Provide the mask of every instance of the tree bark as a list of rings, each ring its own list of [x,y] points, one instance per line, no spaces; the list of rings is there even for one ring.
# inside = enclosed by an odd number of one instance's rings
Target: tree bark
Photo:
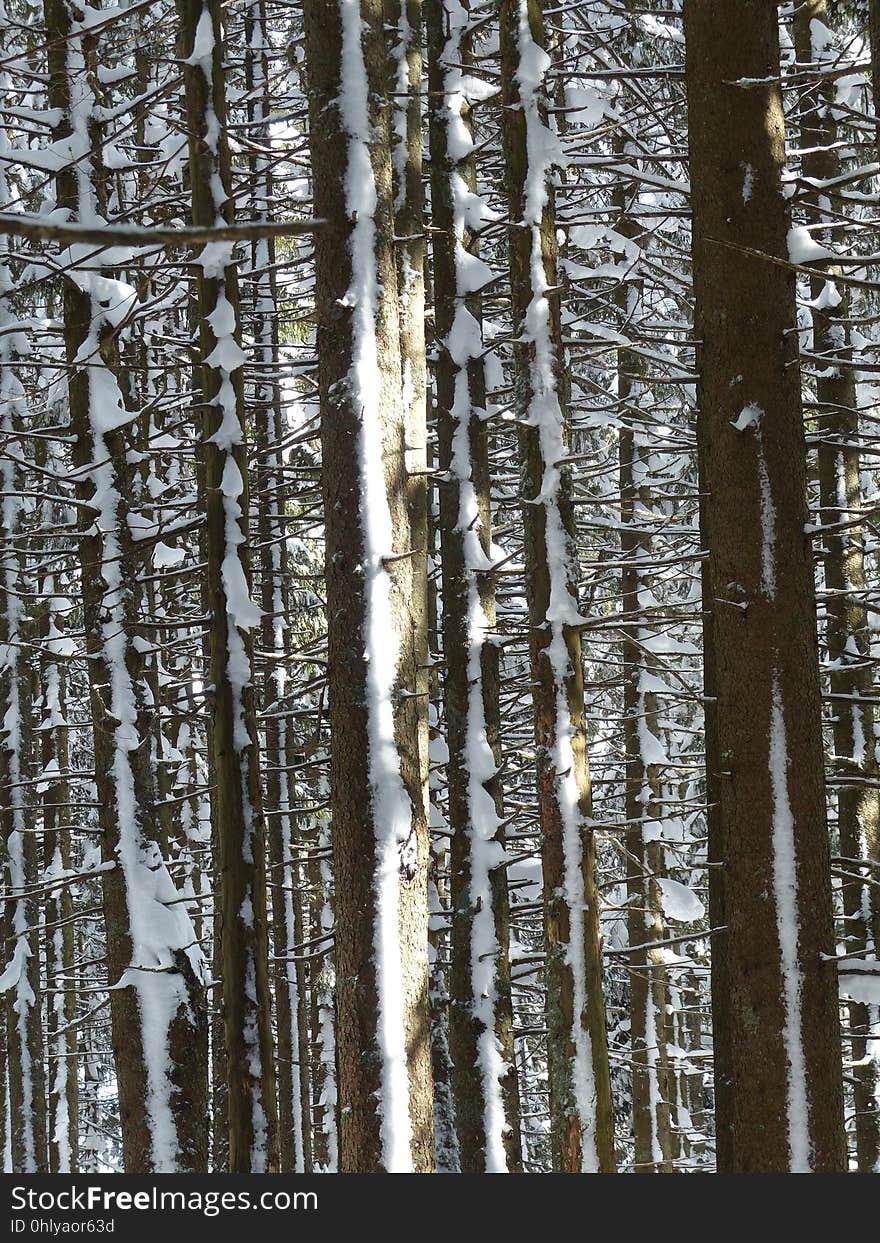
[[[639,354],[625,347],[618,352],[617,391],[619,406],[619,474],[622,570],[621,575],[623,628],[622,661],[624,724],[627,920],[630,952],[626,958],[630,984],[630,1045],[635,1173],[669,1173],[677,1154],[672,1107],[676,1085],[667,1050],[672,1040],[668,967],[664,948],[646,948],[668,937],[658,880],[666,875],[663,816],[663,770],[656,757],[664,752],[660,739],[663,728],[655,686],[661,669],[651,650],[652,631],[650,613],[653,598],[650,566],[654,553],[652,537],[646,528],[653,520],[652,458],[650,434],[646,435],[640,406],[651,399],[640,374],[643,368]],[[638,336],[644,309],[644,291],[638,252],[645,243],[644,225],[639,218],[639,185],[636,179],[622,178],[614,191],[615,232],[630,244],[615,250],[615,262],[625,266],[631,279],[621,279],[617,292],[621,334],[633,338]],[[626,163],[638,160],[638,147],[624,127],[615,135],[615,155]],[[631,59],[635,46],[634,17],[628,2],[623,37]]]
[[[837,831],[841,855],[850,860],[869,859],[880,863],[880,795],[876,747],[871,636],[866,609],[859,602],[866,590],[864,536],[857,517],[862,508],[858,399],[847,325],[852,310],[848,287],[834,285],[835,267],[828,268],[829,281],[811,278],[816,424],[819,434],[820,523],[830,529],[822,535],[820,548],[825,580],[825,637],[831,669],[830,680],[833,748],[837,782]],[[880,1166],[880,1111],[877,1056],[873,1052],[871,1013],[867,1004],[851,1001],[848,1008],[854,1090],[856,1154],[860,1172],[875,1172]],[[837,179],[842,171],[834,111],[836,85],[833,77],[799,90],[801,171],[809,186]],[[846,952],[862,959],[872,938],[869,913],[872,908],[871,887],[859,881],[857,865],[847,864],[848,878],[842,883]],[[794,14],[794,38],[798,64],[821,72],[820,54],[813,52],[812,22],[830,23],[827,0],[807,0]],[[806,224],[823,223],[822,197],[807,190]],[[813,230],[810,238],[827,246],[833,238]]]
[[[51,886],[46,901],[46,928],[47,1038],[49,1171],[53,1173],[76,1173],[79,1140],[76,1009],[76,994],[73,986],[75,957],[72,890],[70,883],[57,879],[72,869],[68,733],[66,715],[66,671],[57,651],[64,641],[59,623],[64,624],[56,606],[54,575],[44,578],[41,590],[45,602],[41,608],[39,622],[42,651],[40,665],[41,719],[39,728],[41,740],[40,757],[44,779],[42,797],[44,875]],[[44,521],[48,527],[52,520],[51,505],[43,504]]]
[[[781,178],[785,157],[776,6],[757,0],[687,0],[684,4],[699,382],[697,427],[704,562],[704,627],[710,867],[718,1164],[719,1171],[829,1171],[845,1169],[839,1024],[832,919],[812,558],[806,534],[805,451],[797,357],[794,279],[788,270],[759,256],[786,259],[789,216]],[[746,255],[723,242],[761,252]]]
[[[250,326],[255,348],[252,383],[249,392],[254,424],[257,530],[259,542],[262,617],[260,634],[263,657],[260,700],[264,739],[266,803],[276,1027],[275,1057],[278,1091],[280,1170],[310,1173],[312,1169],[307,992],[305,963],[301,951],[294,962],[293,947],[303,943],[303,899],[292,799],[292,729],[285,713],[289,659],[289,563],[285,517],[286,497],[282,457],[285,432],[279,377],[280,358],[277,319],[276,247],[272,238],[262,238],[251,244]],[[246,80],[249,97],[249,140],[260,147],[251,154],[251,220],[266,220],[272,211],[274,187],[270,153],[270,59],[264,0],[252,0],[245,14]]]
[[[434,1164],[427,961],[427,822],[423,791],[423,740],[407,704],[420,685],[414,634],[423,622],[411,604],[424,598],[425,559],[412,546],[408,507],[390,138],[383,0],[353,4],[306,0],[305,18],[315,204],[327,226],[316,240],[316,287],[327,582],[331,787],[336,895],[336,955],[341,1171],[428,1171]]]
[[[510,218],[510,273],[515,347],[515,398],[519,431],[532,684],[534,700],[542,852],[552,1161],[554,1170],[565,1172],[605,1172],[614,1169],[610,1080],[604,1010],[589,767],[587,757],[574,521],[567,469],[558,465],[567,453],[563,350],[556,264],[556,224],[549,163],[552,144],[542,83],[548,67],[541,0],[500,0],[502,89],[505,111],[503,130]]]
[[[117,328],[102,297],[100,267],[94,260],[78,268],[76,258],[64,281],[63,310],[73,462],[81,508],[79,551],[103,862],[109,866],[102,872],[113,1051],[116,1070],[126,1172],[197,1171],[206,1168],[206,1017],[200,959],[189,917],[181,905],[158,846],[161,835],[150,768],[150,715],[144,697],[138,589],[144,559],[131,534],[132,467],[128,457],[131,429],[137,415],[119,357]],[[55,175],[56,202],[75,219],[101,219],[104,213],[100,126],[93,110],[97,82],[92,39],[62,0],[46,0],[51,105],[61,116],[53,137],[88,142],[82,174],[69,164]]]
[[[39,839],[35,830],[27,792],[32,763],[32,693],[28,655],[34,636],[25,606],[26,592],[20,548],[21,502],[16,492],[22,485],[11,459],[0,464],[0,486],[4,495],[0,509],[0,569],[3,606],[0,615],[0,645],[3,655],[0,671],[0,829],[4,850],[4,875],[9,897],[2,986],[6,1033],[10,1153],[13,1172],[33,1174],[48,1170],[42,1006],[40,912],[36,892],[40,879]],[[16,446],[13,417],[21,401],[8,350],[0,345],[0,429],[5,445]]]
[[[253,678],[252,630],[259,624],[260,613],[250,599],[246,428],[238,287],[231,246],[209,244],[200,255],[197,281],[199,342],[201,356],[202,440],[207,537],[207,581],[210,610],[210,672],[213,704],[211,735],[216,788],[215,805],[220,893],[220,953],[225,1042],[230,1173],[277,1171],[277,1120],[268,965],[266,862]],[[200,228],[233,224],[229,149],[226,134],[224,41],[220,0],[179,0],[180,36],[185,92],[193,224]]]
[[[463,1173],[514,1172],[520,1167],[519,1102],[514,1055],[509,953],[509,912],[500,781],[499,655],[491,634],[496,622],[491,563],[491,522],[480,297],[475,287],[493,275],[478,258],[476,175],[469,105],[462,97],[462,78],[470,62],[469,5],[443,3],[429,8],[429,87],[432,101],[430,133],[436,347],[436,390],[439,450],[444,696],[448,751],[448,820],[451,831],[450,892],[452,911],[449,1040],[460,1166]]]

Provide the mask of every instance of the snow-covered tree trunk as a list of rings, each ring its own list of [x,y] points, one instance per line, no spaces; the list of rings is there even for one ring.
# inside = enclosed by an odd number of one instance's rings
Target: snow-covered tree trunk
[[[338,1172],[339,1165],[337,1080],[335,1026],[335,970],[332,955],[326,948],[333,934],[334,916],[330,896],[333,891],[330,832],[325,820],[320,820],[316,826],[316,844],[321,857],[309,860],[308,873],[311,884],[310,925],[321,938],[313,952],[310,965],[313,1047],[313,1093],[315,1104],[313,1148],[315,1169],[329,1173]]]
[[[424,623],[412,606],[424,596],[425,559],[410,544],[392,180],[391,137],[387,104],[388,57],[382,0],[308,0],[304,7],[310,94],[310,134],[316,214],[328,223],[316,237],[316,286],[326,548],[333,837],[335,871],[340,1160],[342,1171],[429,1171],[434,1163],[427,964],[427,829],[421,735],[407,706],[422,677],[414,662],[414,630]]]
[[[873,109],[877,125],[877,140],[880,147],[880,0],[868,0],[869,10],[869,35],[872,76],[872,87]]]
[[[504,137],[510,217],[510,276],[515,340],[515,399],[519,430],[526,567],[542,851],[552,1158],[555,1171],[596,1172],[613,1170],[611,1097],[599,940],[599,917],[586,738],[574,526],[567,471],[561,463],[567,454],[566,415],[563,402],[563,358],[556,256],[556,232],[551,170],[558,143],[547,122],[545,77],[551,60],[545,49],[543,6],[536,0],[502,0],[500,8]]]
[[[830,264],[827,279],[811,278],[813,340],[809,370],[815,371],[816,425],[819,437],[820,524],[825,593],[825,636],[830,672],[833,760],[837,784],[837,834],[846,878],[842,885],[845,926],[844,949],[857,960],[864,958],[871,936],[872,889],[859,876],[861,858],[880,863],[880,790],[878,786],[870,628],[863,602],[866,588],[863,526],[858,519],[863,509],[858,398],[848,327],[852,308],[847,284],[833,282],[840,269]],[[855,999],[848,1004],[855,1114],[854,1123],[858,1169],[863,1172],[880,1172],[880,1035],[870,1006]],[[835,110],[836,82],[832,75],[799,92],[801,165],[808,187],[834,183],[842,174]],[[809,0],[796,10],[793,31],[798,63],[834,74],[840,53],[830,38],[828,0]],[[828,221],[828,198],[809,190],[804,212],[812,243],[827,247],[834,237],[814,228]]]
[[[41,1018],[40,933],[36,888],[40,880],[39,841],[32,820],[28,788],[32,762],[31,693],[28,656],[34,637],[28,606],[21,545],[22,480],[13,460],[22,456],[18,438],[22,394],[13,363],[14,335],[2,322],[6,317],[0,309],[0,435],[7,451],[0,465],[0,662],[0,832],[2,836],[6,934],[0,982],[6,1029],[10,1150],[14,1173],[37,1173],[47,1171],[44,1051]],[[0,259],[0,298],[11,291],[11,277],[2,255]]]
[[[452,910],[449,1037],[459,1157],[462,1172],[514,1172],[520,1167],[519,1104],[514,1058],[509,953],[509,915],[499,767],[498,647],[492,642],[495,614],[489,498],[489,471],[479,290],[494,274],[478,257],[476,231],[494,216],[476,193],[467,68],[470,56],[469,5],[453,2],[434,5],[428,10],[431,168],[436,346],[436,392],[439,448],[444,694],[448,750],[448,820],[451,831],[450,884]]]
[[[28,353],[29,341],[16,327],[10,301],[14,288],[7,237],[0,238],[0,436],[5,450],[0,465],[0,861],[5,900],[0,918],[0,1027],[5,1028],[6,1076],[0,1078],[0,1091],[8,1108],[11,1169],[17,1173],[44,1172],[47,1168],[44,1057],[41,1012],[39,909],[34,890],[40,880],[38,839],[25,806],[34,742],[30,721],[31,698],[28,675],[28,656],[35,633],[28,610],[21,538],[26,479],[15,463],[26,455],[19,433],[31,422],[15,364]],[[0,201],[8,203],[7,165],[9,146],[5,126],[0,127]],[[5,96],[12,85],[5,67],[0,68],[0,90]],[[6,32],[0,25],[0,49],[6,53]],[[5,8],[0,5],[0,24],[6,20]],[[6,1147],[5,1124],[0,1139]]]
[[[239,300],[232,244],[208,243],[197,258],[198,322],[201,357],[202,445],[207,533],[207,573],[210,615],[210,674],[213,705],[211,736],[216,790],[214,806],[220,886],[220,958],[225,1039],[230,1172],[262,1172],[277,1170],[277,1119],[269,981],[265,843],[256,722],[251,631],[259,626],[261,613],[250,598],[246,430]],[[219,0],[179,0],[180,38],[186,99],[192,221],[199,227],[223,226],[233,220],[230,161],[226,130],[224,45]]]
[[[427,568],[429,479],[427,465],[427,370],[425,328],[425,256],[426,252],[422,155],[422,0],[385,0],[386,39],[389,53],[393,198],[401,367],[401,395],[404,423],[406,489],[410,534],[409,550],[416,563],[412,580],[407,661],[415,672],[414,693],[406,699],[407,731],[417,737],[424,806],[428,807],[429,753],[428,707],[429,701],[428,596]]]
[[[112,1033],[126,1171],[146,1172],[200,1170],[206,1166],[206,1036],[201,958],[186,907],[181,904],[159,849],[160,826],[152,794],[148,712],[145,704],[138,593],[144,558],[132,534],[130,436],[138,412],[129,406],[129,386],[120,369],[118,335],[135,299],[135,290],[105,275],[92,247],[76,244],[64,254],[64,323],[73,462],[81,507],[79,554],[89,671],[103,865],[103,886]],[[100,129],[93,98],[93,46],[80,15],[62,0],[45,0],[51,104],[60,116],[52,137],[64,156],[55,175],[56,204],[81,223],[100,224],[104,219],[101,192],[108,182],[101,162]]]
[[[650,539],[638,528],[644,523],[651,503],[649,489],[642,483],[647,470],[641,455],[644,437],[627,424],[630,416],[622,411],[620,437],[621,550],[623,559],[621,608],[625,619],[622,668],[624,705],[626,860],[631,1013],[630,1034],[635,1171],[642,1173],[671,1172],[675,1150],[671,1120],[671,1102],[675,1091],[667,1053],[671,1035],[666,951],[656,944],[669,935],[662,908],[660,881],[664,876],[662,750],[656,667],[650,658],[650,632],[644,616],[650,585],[646,568],[651,556]],[[619,376],[617,393],[625,402],[634,399],[626,378]],[[621,370],[633,366],[624,353],[620,362]]]
[[[77,997],[73,987],[74,949],[73,895],[69,878],[72,862],[70,820],[69,749],[64,660],[73,642],[62,633],[67,602],[56,597],[54,576],[48,574],[42,581],[39,623],[42,652],[41,661],[40,750],[44,879],[49,887],[45,905],[46,921],[47,1040],[49,1169],[53,1173],[76,1173],[78,1141],[78,1036],[76,1028]],[[51,529],[52,506],[46,502],[41,510],[46,529]]]
[[[642,364],[637,352],[626,348],[618,352],[620,538],[622,563],[621,585],[625,784],[627,922],[630,950],[627,961],[630,984],[630,1045],[635,1173],[671,1172],[676,1153],[670,1106],[676,1089],[667,1054],[671,1038],[666,950],[658,945],[668,934],[658,882],[665,876],[663,777],[664,753],[658,695],[659,664],[651,649],[658,636],[649,619],[653,600],[650,566],[654,552],[649,527],[654,522],[651,480],[654,460],[643,423],[653,395],[641,379]],[[638,181],[623,177],[614,192],[615,232],[621,240],[615,259],[626,273],[617,290],[621,334],[630,339],[637,338],[644,309],[641,254],[645,241],[645,223],[639,219]],[[639,154],[627,126],[615,137],[615,156],[625,164],[636,163]],[[618,96],[618,111],[624,118],[629,101],[623,90]],[[625,26],[624,38],[631,55],[633,43],[631,26]]]
[[[797,358],[794,277],[761,254],[786,260],[789,211],[781,184],[785,153],[776,6],[760,0],[685,0],[696,332],[699,345],[698,434],[704,598],[707,783],[710,847],[710,895],[718,1169],[725,1171],[831,1171],[845,1168],[840,1047],[825,798],[813,567],[805,525],[807,521],[804,436]]]

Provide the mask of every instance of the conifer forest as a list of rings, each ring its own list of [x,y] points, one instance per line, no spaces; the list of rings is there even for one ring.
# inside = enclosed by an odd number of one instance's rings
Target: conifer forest
[[[880,1173],[880,0],[0,0],[0,1141],[6,1173]]]

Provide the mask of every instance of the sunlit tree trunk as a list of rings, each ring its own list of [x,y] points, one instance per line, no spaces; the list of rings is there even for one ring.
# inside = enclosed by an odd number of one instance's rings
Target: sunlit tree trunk
[[[468,104],[463,92],[463,77],[470,59],[469,6],[441,3],[429,9],[429,87],[432,103],[430,131],[435,323],[437,343],[436,386],[439,452],[445,721],[447,726],[449,823],[451,831],[450,884],[452,913],[449,1036],[459,1157],[462,1173],[516,1171],[520,1164],[519,1105],[514,1057],[509,955],[509,918],[499,766],[498,650],[491,633],[496,621],[493,583],[483,348],[478,288],[493,275],[477,256],[476,229],[492,214],[477,200]]]
[[[534,699],[542,853],[551,1128],[553,1169],[564,1172],[610,1171],[614,1165],[609,1064],[603,997],[594,839],[590,825],[591,797],[587,752],[574,527],[568,472],[560,463],[568,454],[556,257],[556,224],[550,169],[554,141],[548,131],[544,79],[550,61],[545,48],[543,5],[537,0],[500,0],[502,91],[506,110],[503,131],[510,216],[510,273],[515,345],[515,401],[519,431],[532,682]]]
[[[100,264],[86,247],[74,250],[62,293],[68,398],[81,527],[78,541],[103,861],[102,881],[110,990],[111,1029],[121,1117],[124,1165],[128,1172],[174,1172],[206,1168],[206,1021],[200,958],[192,926],[169,875],[158,844],[161,836],[150,768],[150,716],[145,697],[138,591],[144,558],[131,533],[132,468],[128,454],[137,411],[119,359],[118,326],[107,304],[124,314],[126,293],[121,289],[102,299]],[[51,106],[59,112],[55,139],[70,139],[78,159],[55,174],[56,203],[77,219],[91,223],[104,218],[106,178],[101,161],[101,133],[95,99],[97,80],[91,37],[63,0],[46,0]]]
[[[382,1],[306,0],[305,12],[310,101],[310,138],[317,215],[328,223],[316,237],[316,285],[327,584],[331,774],[336,915],[337,1031],[341,1171],[426,1171],[434,1166],[427,961],[427,821],[424,800],[423,737],[407,704],[423,680],[415,654],[426,570],[424,548],[412,549],[407,485],[390,131],[387,100],[388,57]]]

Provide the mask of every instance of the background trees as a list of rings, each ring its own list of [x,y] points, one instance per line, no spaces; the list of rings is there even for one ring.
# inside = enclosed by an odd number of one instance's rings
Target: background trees
[[[4,878],[0,1103],[7,1169],[504,1170],[877,1169],[878,881],[876,706],[877,553],[876,4],[486,0],[247,0],[82,6],[75,0],[4,0],[0,62],[0,832]]]

